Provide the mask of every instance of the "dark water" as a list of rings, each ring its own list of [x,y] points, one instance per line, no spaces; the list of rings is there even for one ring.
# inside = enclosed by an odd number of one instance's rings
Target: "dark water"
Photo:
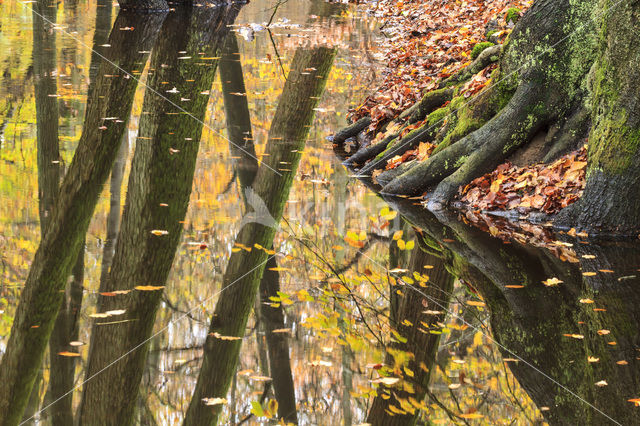
[[[553,235],[543,226],[519,226],[452,212],[431,215],[415,200],[384,200],[342,167],[326,137],[344,125],[348,109],[372,90],[383,71],[373,42],[379,38],[376,21],[345,5],[293,0],[280,4],[261,1],[225,7],[176,8],[172,13],[140,16],[121,14],[107,2],[6,2],[0,5],[0,51],[2,74],[0,109],[0,349],[5,352],[0,369],[0,416],[6,424],[126,424],[277,423],[276,417],[302,424],[635,424],[640,396],[638,272],[640,255],[637,244],[596,242],[572,235]]]

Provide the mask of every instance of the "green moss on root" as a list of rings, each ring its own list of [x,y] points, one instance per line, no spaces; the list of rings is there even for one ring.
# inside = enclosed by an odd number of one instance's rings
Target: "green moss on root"
[[[486,49],[492,46],[494,46],[494,43],[487,41],[485,42],[478,43],[472,48],[471,57],[473,60],[477,59],[480,54]]]
[[[507,11],[505,18],[505,21],[508,25],[511,21],[514,25],[515,24],[517,23],[521,16],[521,10],[517,8],[509,8]]]

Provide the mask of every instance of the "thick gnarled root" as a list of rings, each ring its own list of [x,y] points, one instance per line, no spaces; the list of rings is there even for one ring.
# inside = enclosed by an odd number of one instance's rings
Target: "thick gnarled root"
[[[451,200],[460,186],[483,174],[492,170],[509,156],[514,150],[531,140],[533,137],[548,120],[542,97],[533,85],[526,84],[520,86],[507,105],[493,118],[482,127],[457,142],[438,152],[423,162],[417,163],[407,171],[384,186],[381,192],[391,195],[418,195],[437,185],[430,199],[430,208],[440,208]]]

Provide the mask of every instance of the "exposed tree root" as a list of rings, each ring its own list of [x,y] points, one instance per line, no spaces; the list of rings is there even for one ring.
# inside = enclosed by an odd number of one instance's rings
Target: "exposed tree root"
[[[365,130],[371,123],[371,117],[363,117],[354,123],[336,133],[333,137],[333,144],[341,144],[345,142],[349,138],[357,136],[361,132]]]
[[[448,78],[442,81],[439,86],[441,88],[457,85],[469,79],[474,75],[481,71],[489,65],[498,61],[500,55],[502,51],[502,45],[498,44],[487,48],[481,52],[479,56],[468,66],[460,70]]]
[[[421,142],[429,140],[430,131],[431,129],[423,127],[412,132],[400,141],[392,142],[390,147],[375,159],[362,168],[359,173],[363,175],[371,174],[374,170],[385,164],[390,159],[397,155],[401,155],[406,151],[414,148]]]
[[[485,125],[459,141],[435,154],[425,161],[416,165],[383,187],[383,193],[398,195],[417,195],[437,183],[438,185],[431,199],[440,205],[450,199],[461,185],[493,169],[518,147],[529,141],[547,120],[540,94],[532,84],[523,84],[518,89],[506,107]]]
[[[415,123],[421,121],[429,114],[439,108],[445,103],[453,98],[455,91],[453,88],[448,88],[444,89],[441,89],[430,92],[424,95],[422,99],[417,105],[415,109],[412,113],[409,119],[409,123]]]
[[[376,143],[373,143],[366,147],[362,148],[344,162],[345,165],[351,167],[361,165],[374,158],[383,152],[391,142],[399,136],[398,132],[393,134]]]
[[[549,133],[548,139],[545,143],[549,148],[542,161],[545,163],[551,162],[565,154],[578,148],[588,136],[591,126],[591,110],[581,105],[578,109],[567,118],[562,120],[561,123],[556,123],[556,130]]]

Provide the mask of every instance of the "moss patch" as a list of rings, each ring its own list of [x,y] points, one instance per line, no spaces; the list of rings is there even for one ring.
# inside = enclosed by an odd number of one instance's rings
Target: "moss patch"
[[[477,43],[473,48],[471,53],[471,57],[473,60],[477,59],[480,54],[486,49],[494,45],[494,43],[488,41],[486,42]]]

